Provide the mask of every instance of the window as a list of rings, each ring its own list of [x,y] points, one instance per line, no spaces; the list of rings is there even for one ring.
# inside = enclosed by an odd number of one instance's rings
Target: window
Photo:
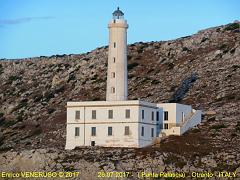
[[[151,137],[154,137],[154,128],[151,128]]]
[[[91,130],[91,136],[96,136],[96,127],[92,127]]]
[[[114,42],[113,46],[114,44],[114,48],[116,48],[116,42]]]
[[[111,75],[112,78],[115,78],[115,72],[112,72]]]
[[[142,119],[144,119],[144,110],[142,110]]]
[[[152,111],[152,115],[151,118],[153,122],[154,120],[154,111]]]
[[[113,119],[113,110],[108,110],[108,117],[109,119]]]
[[[167,121],[168,119],[168,111],[164,111],[164,120]]]
[[[108,136],[112,136],[112,127],[108,127]]]
[[[79,136],[80,134],[80,128],[79,127],[75,127],[75,136]]]
[[[142,127],[141,132],[141,136],[144,136],[144,127]]]
[[[75,111],[75,119],[78,120],[80,119],[80,111]]]
[[[92,119],[96,119],[96,110],[92,110]]]
[[[130,131],[129,126],[125,126],[125,130],[124,135],[129,135],[130,133]]]
[[[159,121],[159,111],[157,111],[156,118],[157,121]]]
[[[182,113],[182,121],[183,123],[185,119],[185,115],[183,111]]]
[[[127,119],[130,118],[130,109],[126,109],[125,114],[125,116]]]
[[[168,124],[165,123],[164,125],[164,129],[168,129]]]
[[[112,94],[113,93],[115,93],[115,88],[113,86],[111,89]]]
[[[116,58],[114,56],[113,61],[114,64],[116,62]]]

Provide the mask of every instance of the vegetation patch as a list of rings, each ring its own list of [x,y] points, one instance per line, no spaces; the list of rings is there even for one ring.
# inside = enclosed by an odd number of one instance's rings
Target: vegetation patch
[[[183,47],[182,50],[183,51],[190,51],[187,47]]]
[[[54,96],[53,92],[49,91],[44,95],[46,96],[44,96],[47,102],[51,99],[55,97]]]
[[[212,170],[215,171],[225,171],[234,172],[238,167],[238,165],[234,164],[232,164],[232,162],[228,160],[227,160],[224,162],[218,163],[218,166]]]
[[[35,96],[34,94],[33,100],[34,98],[34,102],[38,102],[42,100],[41,99],[44,97],[40,94],[36,94]]]
[[[8,78],[9,82],[17,81],[15,80],[21,80],[21,77],[17,76],[9,76],[9,80]]]
[[[187,163],[186,162],[182,160],[178,160],[175,164],[177,168],[178,167],[182,169]]]
[[[174,64],[173,63],[169,63],[167,64],[168,70],[170,70],[174,68]]]
[[[42,133],[42,129],[39,127],[37,128],[36,128],[30,132],[29,137],[34,136],[40,135]]]
[[[20,114],[16,117],[16,119],[18,122],[23,121],[23,114],[22,113]]]
[[[170,136],[166,139],[161,141],[158,151],[170,153],[173,153],[181,156],[185,156],[186,158],[190,158],[194,155],[203,156],[208,154],[211,152],[216,150],[218,148],[215,148],[211,140],[206,137],[199,132],[193,133],[191,131],[181,136]]]
[[[208,38],[204,37],[203,37],[201,41],[201,43],[202,43],[208,40]]]
[[[98,77],[96,73],[94,76],[89,79],[92,80],[97,80],[97,76]]]
[[[54,108],[48,108],[47,112],[48,110],[48,114],[52,114],[55,110]]]
[[[227,30],[232,30],[239,29],[240,28],[240,24],[237,23],[233,23],[229,25],[223,30],[229,31]]]
[[[216,117],[215,116],[211,116],[207,118],[208,123],[209,122],[212,122],[216,120]]]
[[[135,62],[134,63],[128,64],[128,70],[130,70],[138,66],[139,64]]]
[[[151,84],[157,84],[161,83],[157,80],[156,79],[152,80]]]
[[[27,106],[28,102],[27,104],[28,100],[26,99],[22,99],[24,100],[21,100],[19,104],[15,107],[13,111],[15,111],[22,108]]]
[[[75,170],[74,167],[74,165],[69,165],[67,166],[63,166],[65,172],[71,172]]]
[[[218,125],[214,125],[209,128],[212,129],[218,130],[224,128],[228,127],[227,126],[223,124],[216,124]]]
[[[164,159],[164,164],[173,164],[177,162],[178,162],[179,158],[175,155],[173,154],[171,154]]]
[[[233,138],[238,136],[237,135],[236,133],[231,133],[231,137]]]
[[[137,51],[139,54],[143,53],[144,49],[143,48],[145,47],[142,46],[140,47],[139,48]]]
[[[3,67],[1,63],[0,66],[0,76],[3,72]]]
[[[3,126],[6,128],[10,127],[16,124],[17,122],[18,121],[10,120],[6,120],[3,122]]]
[[[233,65],[232,67],[233,71],[237,71],[235,70],[240,69],[240,65]]]
[[[175,164],[176,167],[183,168],[187,163],[176,155],[174,154],[170,154],[169,156],[164,159],[164,163],[167,164]]]
[[[229,51],[229,48],[227,44],[223,44],[218,48],[223,51],[224,55],[225,54]]]
[[[224,50],[225,49],[229,47],[225,44],[222,44],[219,48],[220,50]]]
[[[54,88],[53,94],[58,94],[64,92],[65,88],[63,84],[62,86],[60,86],[55,89]]]
[[[193,133],[197,133],[201,132],[200,129],[192,129],[191,132]]]
[[[236,131],[240,132],[240,121],[238,121],[236,127]]]

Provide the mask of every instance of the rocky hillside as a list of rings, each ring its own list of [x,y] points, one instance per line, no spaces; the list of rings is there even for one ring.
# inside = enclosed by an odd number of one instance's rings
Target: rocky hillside
[[[94,148],[80,149],[69,152],[64,151],[66,114],[65,106],[67,101],[105,100],[107,61],[107,47],[98,48],[89,53],[76,55],[57,55],[49,57],[44,56],[33,58],[14,60],[0,60],[0,67],[0,171],[5,168],[11,169],[11,163],[15,157],[29,159],[33,158],[35,153],[52,155],[40,159],[46,164],[50,159],[56,163],[48,166],[48,170],[65,170],[72,168],[71,170],[79,170],[80,164],[84,161],[83,167],[91,170],[90,166],[94,164],[94,171],[105,170],[110,166],[110,170],[126,170],[136,172],[145,168],[155,168],[159,165],[166,171],[183,169],[187,171],[209,169],[214,171],[223,170],[236,170],[240,165],[240,63],[240,33],[239,22],[200,31],[196,34],[170,41],[151,42],[147,43],[139,42],[128,46],[129,94],[129,99],[140,99],[152,102],[177,102],[190,104],[195,108],[203,110],[205,114],[201,125],[180,137],[173,136],[163,140],[160,145],[139,150],[129,149],[114,149]],[[150,167],[149,160],[154,161],[154,167]],[[102,156],[109,164],[98,159]]]

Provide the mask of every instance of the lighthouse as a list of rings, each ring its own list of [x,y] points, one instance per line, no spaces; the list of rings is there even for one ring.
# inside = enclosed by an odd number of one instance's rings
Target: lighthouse
[[[73,149],[76,147],[92,146],[115,147],[127,147],[140,148],[151,145],[164,136],[173,135],[181,135],[191,128],[201,123],[201,111],[192,109],[192,106],[175,103],[155,103],[139,100],[128,100],[127,53],[127,32],[128,26],[127,22],[124,18],[124,14],[118,7],[117,10],[113,12],[113,19],[108,23],[109,33],[109,45],[108,58],[107,81],[106,101],[75,101],[67,102],[67,118],[66,141],[65,149]]]
[[[127,100],[128,93],[127,60],[127,32],[128,26],[127,22],[124,18],[124,14],[118,7],[117,10],[112,13],[113,17],[111,21],[110,21],[108,25],[109,31],[109,43],[108,60],[107,83],[106,100],[109,101],[122,101]]]

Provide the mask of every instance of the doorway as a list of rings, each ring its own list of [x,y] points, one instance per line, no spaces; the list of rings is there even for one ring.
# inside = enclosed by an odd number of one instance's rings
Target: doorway
[[[95,146],[95,141],[91,141],[91,146]]]

